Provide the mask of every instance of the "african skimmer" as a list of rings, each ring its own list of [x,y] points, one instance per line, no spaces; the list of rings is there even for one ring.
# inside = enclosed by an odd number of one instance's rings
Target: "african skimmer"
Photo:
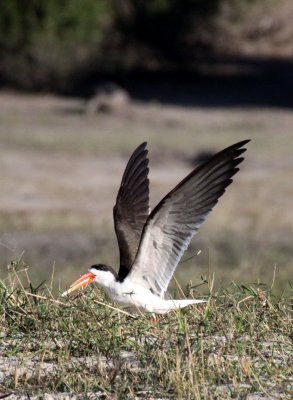
[[[232,176],[240,169],[236,168],[244,159],[240,156],[246,151],[244,147],[250,140],[244,140],[233,145],[216,154],[208,161],[197,167],[178,184],[171,192],[167,194],[151,212],[149,208],[149,196],[148,163],[146,143],[141,144],[134,152],[129,160],[124,173],[114,208],[114,222],[120,253],[120,266],[118,274],[110,267],[104,264],[93,265],[86,274],[73,283],[63,296],[94,281],[98,283],[114,301],[129,306],[153,313],[165,313],[173,309],[180,308],[205,301],[194,299],[166,299],[165,294],[170,281],[181,258],[192,238],[225,191],[226,187],[232,183]]]

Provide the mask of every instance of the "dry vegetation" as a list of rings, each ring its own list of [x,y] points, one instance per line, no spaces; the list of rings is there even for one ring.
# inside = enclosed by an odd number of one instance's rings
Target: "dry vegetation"
[[[234,53],[247,56],[252,56],[257,58],[266,57],[271,57],[292,58],[293,52],[292,44],[293,36],[293,27],[291,22],[293,17],[293,8],[291,0],[281,0],[277,2],[274,0],[263,0],[242,2],[235,0],[222,2],[221,9],[217,20],[220,36],[217,43],[221,51]]]
[[[52,285],[33,287],[27,272],[20,263],[13,263],[6,283],[0,281],[0,395],[12,400],[93,399],[226,399],[234,398],[250,400],[271,399],[289,399],[292,388],[292,367],[290,363],[291,345],[291,320],[288,300],[273,297],[271,291],[259,286],[245,286],[231,285],[225,290],[213,292],[210,280],[208,305],[193,307],[159,317],[155,325],[148,315],[135,317],[110,305],[100,292],[94,291],[71,299],[61,300],[52,296]],[[23,278],[24,286],[20,282]]]

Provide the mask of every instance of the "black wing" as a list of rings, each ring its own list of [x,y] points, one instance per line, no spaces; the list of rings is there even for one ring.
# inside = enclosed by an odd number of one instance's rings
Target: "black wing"
[[[121,281],[126,277],[130,270],[134,261],[138,248],[143,228],[149,214],[149,185],[148,174],[149,170],[148,165],[149,161],[147,157],[148,152],[146,148],[147,143],[145,141],[136,149],[130,158],[125,169],[113,211],[115,228],[120,252],[120,268],[118,273],[118,277]]]
[[[229,147],[218,153],[205,163],[196,168],[167,195],[156,207],[150,215],[145,225],[140,246],[132,269],[127,278],[133,282],[152,290],[157,295],[163,297],[168,285],[183,254],[187,248],[192,238],[225,191],[226,187],[232,182],[232,176],[239,170],[236,166],[243,161],[241,154],[247,150],[243,146],[250,141],[246,140]]]

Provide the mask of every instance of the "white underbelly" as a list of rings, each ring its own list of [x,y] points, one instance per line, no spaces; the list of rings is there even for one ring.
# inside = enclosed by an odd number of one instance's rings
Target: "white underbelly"
[[[170,306],[169,302],[153,294],[147,289],[141,286],[129,288],[130,287],[124,287],[121,284],[121,290],[118,292],[108,289],[107,290],[108,295],[116,302],[127,306],[136,308],[139,310],[143,311],[161,313],[165,313],[170,310]]]

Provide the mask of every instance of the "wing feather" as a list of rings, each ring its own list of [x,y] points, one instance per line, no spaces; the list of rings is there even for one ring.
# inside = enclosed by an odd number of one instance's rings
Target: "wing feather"
[[[243,146],[250,141],[246,140],[235,144],[214,155],[210,160],[195,169],[172,190],[156,207],[149,216],[143,230],[141,241],[137,255],[131,271],[127,278],[136,283],[146,287],[159,296],[163,296],[181,258],[192,238],[225,191],[226,187],[231,184],[233,175],[238,172],[237,166],[245,159],[239,156],[247,150]]]
[[[118,273],[118,277],[121,281],[126,277],[130,270],[136,255],[140,241],[143,228],[149,214],[149,185],[148,174],[149,170],[148,165],[149,161],[147,157],[148,152],[146,148],[147,142],[140,144],[130,158],[124,172],[114,208],[113,210],[114,222],[120,253],[120,268]]]

